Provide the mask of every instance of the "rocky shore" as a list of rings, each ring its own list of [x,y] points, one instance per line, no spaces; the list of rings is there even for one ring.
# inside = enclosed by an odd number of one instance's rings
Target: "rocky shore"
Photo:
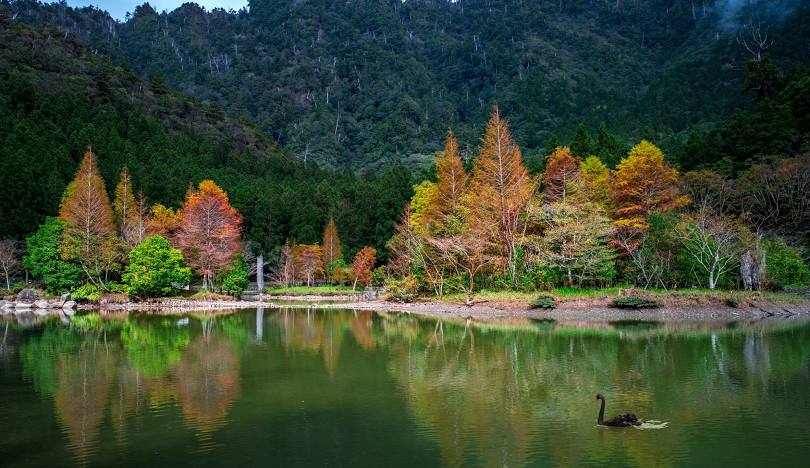
[[[55,311],[59,310],[72,311],[76,309],[77,305],[75,301],[69,300],[69,294],[64,295],[58,299],[48,299],[40,298],[36,291],[29,289],[24,289],[15,296],[8,296],[0,299],[0,312],[7,313],[29,311],[45,314],[49,311]]]
[[[810,319],[810,302],[795,304],[785,304],[766,301],[735,307],[719,304],[692,304],[686,303],[666,304],[661,308],[629,310],[608,307],[603,300],[582,300],[566,302],[555,309],[529,309],[526,303],[515,301],[489,301],[467,306],[462,304],[433,301],[425,301],[410,303],[399,303],[380,300],[342,300],[333,296],[314,296],[264,297],[262,301],[232,300],[192,300],[177,298],[167,298],[145,301],[96,304],[76,304],[64,297],[59,299],[44,300],[32,297],[31,293],[22,293],[12,301],[0,302],[0,311],[7,313],[26,313],[32,311],[40,315],[66,313],[70,315],[76,310],[99,310],[103,312],[127,312],[146,311],[160,313],[178,314],[196,311],[219,311],[255,308],[306,308],[367,310],[394,313],[403,313],[435,318],[471,319],[482,321],[496,321],[512,319],[536,319],[571,320],[600,322],[618,320],[689,321],[781,319]]]

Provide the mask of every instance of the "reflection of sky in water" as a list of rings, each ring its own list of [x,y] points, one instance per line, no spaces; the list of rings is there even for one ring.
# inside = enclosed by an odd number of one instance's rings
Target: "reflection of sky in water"
[[[284,465],[460,465],[611,464],[772,463],[797,464],[810,454],[810,439],[804,423],[810,411],[810,326],[800,322],[718,323],[516,321],[490,324],[427,320],[405,315],[318,309],[268,309],[223,313],[199,313],[176,316],[141,315],[79,316],[67,319],[22,316],[1,321],[0,387],[8,390],[0,401],[0,416],[29,422],[22,427],[0,423],[0,451],[13,454],[10,464],[34,465],[46,458],[58,464],[107,464],[124,455],[134,463],[276,463]],[[597,409],[593,395],[599,391],[607,396],[606,417],[633,411],[646,423],[638,429],[594,428]]]

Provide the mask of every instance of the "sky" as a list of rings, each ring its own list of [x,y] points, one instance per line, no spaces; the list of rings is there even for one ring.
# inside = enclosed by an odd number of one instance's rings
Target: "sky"
[[[109,12],[115,18],[123,21],[127,12],[133,12],[136,6],[147,2],[147,0],[66,0],[70,6],[85,6],[92,5]],[[232,9],[237,10],[247,5],[247,0],[148,0],[151,6],[159,12],[164,10],[171,11],[183,4],[192,1],[204,7],[208,10],[219,7],[228,10]]]

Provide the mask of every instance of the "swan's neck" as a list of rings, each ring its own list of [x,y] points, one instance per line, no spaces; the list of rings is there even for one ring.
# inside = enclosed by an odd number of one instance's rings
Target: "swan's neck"
[[[598,415],[597,424],[602,425],[604,421],[605,401],[603,397],[601,400],[600,398],[600,409]]]

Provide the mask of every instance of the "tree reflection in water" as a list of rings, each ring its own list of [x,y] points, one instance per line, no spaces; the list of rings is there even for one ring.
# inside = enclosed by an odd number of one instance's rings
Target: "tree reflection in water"
[[[250,410],[262,422],[286,415],[302,415],[300,424],[309,424],[313,416],[378,411],[392,400],[357,391],[357,382],[366,382],[374,392],[389,391],[406,409],[419,434],[436,444],[442,465],[521,466],[545,458],[558,465],[610,463],[619,459],[629,464],[675,465],[684,453],[660,447],[688,447],[695,437],[712,437],[713,433],[701,433],[707,421],[715,421],[731,434],[749,431],[745,421],[764,421],[785,434],[804,434],[806,420],[790,408],[809,406],[808,395],[792,384],[798,376],[807,380],[810,339],[807,324],[786,322],[770,325],[697,324],[538,322],[491,324],[419,319],[411,315],[316,309],[272,309],[228,314],[206,313],[180,317],[131,316],[74,318],[66,324],[50,319],[40,332],[18,340],[24,376],[41,395],[53,399],[57,419],[77,464],[93,461],[107,413],[117,445],[125,446],[136,416],[163,409],[181,415],[182,424],[196,434],[197,450],[206,451],[217,447],[215,434],[227,427],[240,395],[255,405]],[[671,425],[651,438],[636,430],[621,433],[595,429],[595,392],[606,393],[612,411],[632,410],[642,417],[669,420]],[[266,372],[269,380],[241,382],[242,373]],[[375,407],[363,406],[371,396]]]

